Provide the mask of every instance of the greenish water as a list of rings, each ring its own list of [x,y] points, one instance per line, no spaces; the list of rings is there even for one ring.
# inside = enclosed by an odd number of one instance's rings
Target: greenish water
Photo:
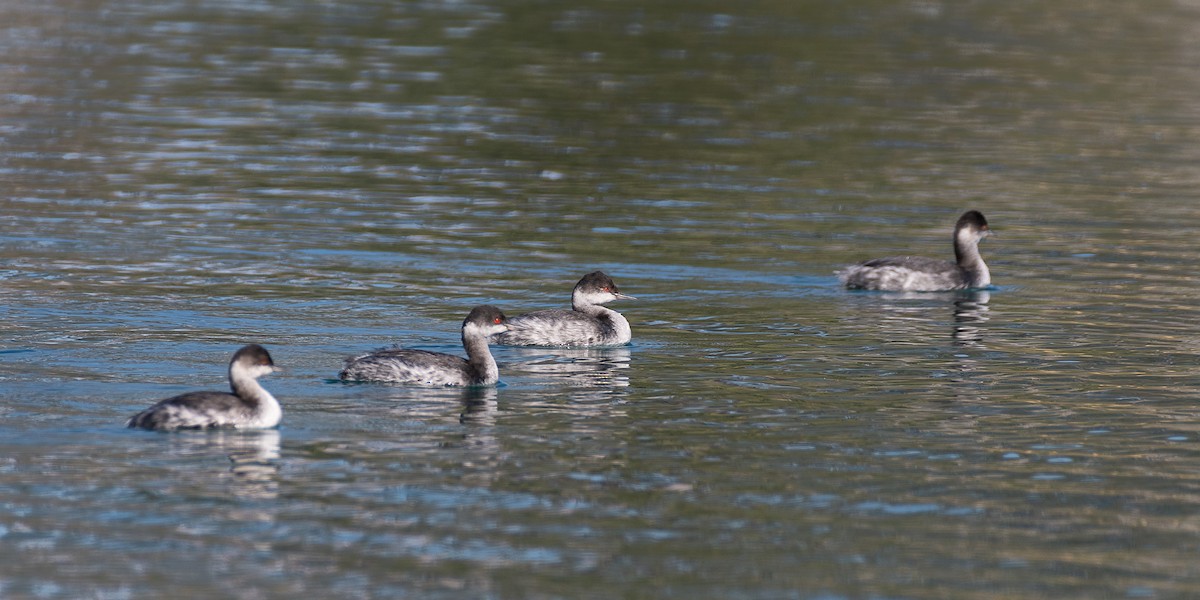
[[[662,2],[517,3],[16,1],[0,6],[0,597],[9,598],[283,597],[580,598],[1186,598],[1200,595],[1200,428],[1197,424],[1197,279],[1200,11],[1186,2]],[[457,325],[473,305],[492,302],[511,314],[566,305],[574,281],[601,268],[638,299],[618,305],[634,326],[633,346],[601,350],[494,348],[505,386],[474,391],[330,383],[345,355],[393,343],[459,353]],[[123,420],[156,399],[191,389],[221,389],[230,353],[248,342],[263,343],[286,371],[263,381],[285,406],[280,431],[166,435],[122,430]],[[950,257],[950,226],[965,208],[981,209],[997,233],[982,246],[997,288],[972,295],[855,293],[839,289],[833,270],[862,259],[900,253]]]

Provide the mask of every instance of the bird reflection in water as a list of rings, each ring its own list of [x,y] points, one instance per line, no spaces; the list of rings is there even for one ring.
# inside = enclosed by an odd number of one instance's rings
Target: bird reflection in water
[[[954,306],[953,315],[954,321],[951,336],[955,346],[964,347],[981,347],[985,330],[983,326],[988,320],[990,292],[986,290],[972,290],[952,292],[891,292],[880,294],[887,301],[883,306],[887,311],[880,319],[880,324],[892,323],[893,327],[907,331],[911,328],[911,319],[931,320],[930,307],[940,308],[942,301],[952,301]],[[925,301],[916,304],[908,303],[914,300]]]
[[[188,453],[199,452],[224,454],[230,462],[231,492],[235,497],[262,499],[272,499],[278,496],[278,476],[280,468],[280,433],[278,429],[249,430],[215,429],[201,432],[182,432],[173,436],[172,444],[178,449]]]
[[[464,425],[471,424],[494,425],[498,408],[497,396],[498,398],[497,388],[489,386],[481,387],[463,388],[461,397],[462,411],[459,416],[459,422]]]
[[[628,370],[631,364],[631,349],[627,347],[594,348],[556,348],[552,350],[533,348],[513,348],[507,352],[517,359],[515,369],[553,380],[576,389],[571,395],[574,400],[611,400],[616,396],[624,397],[630,384]]]
[[[265,499],[274,498],[278,495],[280,463],[280,432],[275,429],[254,432],[230,433],[228,437],[230,441],[226,447],[231,465],[235,493],[239,496]]]
[[[954,325],[952,337],[956,346],[982,348],[983,334],[985,330],[983,326],[988,320],[990,292],[981,290],[977,291],[966,292],[959,294],[954,303]]]

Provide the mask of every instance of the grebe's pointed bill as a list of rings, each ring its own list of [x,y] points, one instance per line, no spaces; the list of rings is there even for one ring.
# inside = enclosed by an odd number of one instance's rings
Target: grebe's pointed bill
[[[613,294],[617,300],[637,300],[637,298],[629,295],[614,291]]]

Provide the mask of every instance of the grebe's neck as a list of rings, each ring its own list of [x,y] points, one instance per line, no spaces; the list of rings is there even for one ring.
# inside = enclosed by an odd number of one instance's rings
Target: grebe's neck
[[[472,383],[479,385],[490,385],[496,383],[499,377],[498,367],[488,345],[488,336],[482,332],[474,331],[468,326],[463,329],[462,342],[468,356],[468,363],[474,380]]]
[[[970,280],[969,288],[980,288],[989,286],[991,282],[990,277],[990,272],[979,251],[979,246],[982,236],[972,234],[965,230],[961,230],[955,235],[954,245],[957,264],[969,274]]]
[[[279,403],[257,380],[257,376],[264,373],[253,372],[236,363],[230,366],[229,373],[230,382],[233,393],[247,403],[249,410],[252,414],[252,420],[255,427],[270,428],[278,424],[283,414]],[[266,372],[270,372],[270,368],[266,366]]]

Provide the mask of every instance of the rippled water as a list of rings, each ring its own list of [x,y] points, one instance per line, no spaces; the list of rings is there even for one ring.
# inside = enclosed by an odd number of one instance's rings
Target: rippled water
[[[0,8],[0,597],[11,598],[274,597],[1159,598],[1200,596],[1200,429],[1195,402],[1200,335],[1197,278],[1200,11],[1189,3],[830,1],[732,3],[300,2],[12,1]],[[634,326],[634,345],[608,350],[495,349],[505,386],[469,391],[331,383],[345,355],[393,343],[459,353],[457,326],[471,306],[489,301],[512,313],[566,305],[575,280],[601,268],[637,299],[619,305]],[[123,430],[123,420],[155,399],[186,390],[222,388],[227,357],[243,343],[262,342],[286,370],[264,382],[285,404],[280,431],[169,435]],[[977,294],[884,294],[841,291],[832,271],[856,260],[903,252],[948,257],[950,226],[964,208],[983,210],[998,234],[983,245],[997,287]]]

